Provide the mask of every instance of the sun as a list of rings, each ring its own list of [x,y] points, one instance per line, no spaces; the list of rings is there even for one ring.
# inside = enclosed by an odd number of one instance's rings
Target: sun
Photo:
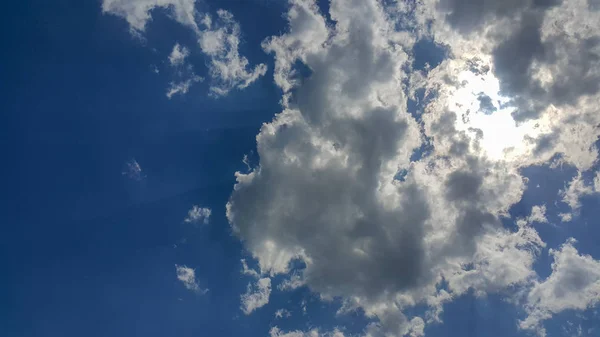
[[[530,143],[526,141],[526,136],[535,137],[539,131],[535,127],[534,122],[516,123],[511,114],[515,109],[509,105],[511,98],[500,95],[500,86],[499,81],[490,70],[483,74],[465,70],[458,74],[459,88],[450,96],[448,104],[450,110],[457,114],[456,125],[457,130],[466,132],[472,139],[478,143],[483,155],[492,160],[500,160],[511,161],[523,156],[531,150]]]

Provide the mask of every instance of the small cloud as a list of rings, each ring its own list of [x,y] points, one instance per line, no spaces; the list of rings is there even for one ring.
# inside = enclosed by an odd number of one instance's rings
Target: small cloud
[[[247,154],[245,154],[242,161],[246,166],[249,172],[253,169],[251,167],[250,165],[250,161]]]
[[[249,268],[247,264],[245,259],[241,259],[242,267],[243,267],[242,272],[242,274],[251,276],[257,279],[260,278],[260,274],[256,271],[253,269]]]
[[[300,287],[304,286],[304,282],[302,279],[301,275],[297,274],[293,274],[288,278],[282,281],[282,282],[278,287],[279,290],[286,291],[294,290]]]
[[[291,317],[291,312],[286,309],[282,309],[284,308],[277,310],[275,313],[275,318],[287,318]]]
[[[170,99],[176,94],[186,94],[194,83],[200,82],[204,80],[204,78],[195,74],[193,66],[187,63],[186,60],[190,53],[188,49],[182,46],[177,42],[174,46],[172,51],[168,58],[170,66],[175,69],[173,76],[179,80],[175,81],[171,81],[167,90],[166,96]]]
[[[243,312],[247,315],[251,314],[255,310],[262,307],[267,304],[268,304],[271,291],[271,279],[267,277],[259,279],[253,287],[250,283],[245,294],[241,295],[241,301],[242,303],[241,308]]]
[[[125,163],[125,168],[123,172],[122,170],[122,175],[124,175],[131,179],[138,181],[139,181],[145,178],[146,177],[142,174],[142,170],[141,167],[138,162],[134,159],[132,157],[132,159]]]
[[[568,187],[563,190],[559,190],[559,195],[563,197],[562,202],[568,205],[571,209],[573,213],[578,214],[581,207],[581,203],[580,200],[583,196],[592,194],[594,186],[587,185],[584,180],[581,172],[578,172],[577,176],[576,176],[569,182]]]
[[[410,322],[410,337],[420,337],[424,336],[424,331],[425,323],[422,318],[418,317],[414,317]]]
[[[344,337],[343,332],[338,329],[334,329],[333,331],[329,332],[322,332],[316,328],[309,331],[298,331],[300,330],[284,332],[275,326],[269,332],[269,337]]]
[[[195,83],[203,81],[203,78],[192,73],[191,77],[183,81],[179,82],[170,82],[166,95],[170,100],[174,94],[186,94],[191,86]]]
[[[572,221],[573,215],[572,213],[560,213],[557,215],[561,218],[561,222],[568,222]]]
[[[178,43],[176,43],[168,59],[171,66],[179,66],[184,64],[185,60],[189,55],[189,50],[185,47],[182,46]]]
[[[194,205],[188,212],[187,216],[184,220],[184,222],[191,223],[199,223],[208,224],[212,212],[210,208],[205,208]]]
[[[176,267],[176,271],[178,280],[182,282],[187,289],[200,294],[205,294],[209,289],[201,289],[195,277],[195,269],[184,266],[175,265]]]
[[[537,205],[532,207],[532,210],[530,215],[527,219],[529,223],[537,222],[542,223],[547,223],[548,221],[545,214],[546,214],[546,206],[544,205]]]

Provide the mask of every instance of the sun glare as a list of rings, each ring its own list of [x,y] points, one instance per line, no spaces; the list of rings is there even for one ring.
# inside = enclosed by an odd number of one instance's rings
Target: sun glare
[[[511,114],[515,108],[507,106],[511,99],[500,95],[499,80],[490,72],[483,74],[476,74],[470,71],[462,71],[458,77],[460,87],[450,96],[449,108],[457,114],[456,128],[460,131],[464,131],[474,139],[479,141],[479,145],[487,157],[494,160],[513,160],[529,151],[528,143],[524,139],[525,135],[535,136],[536,130],[532,122],[523,123],[518,126]]]

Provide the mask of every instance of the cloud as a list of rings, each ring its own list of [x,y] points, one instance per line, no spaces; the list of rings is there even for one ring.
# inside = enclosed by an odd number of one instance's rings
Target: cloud
[[[256,270],[249,268],[245,259],[241,259],[242,267],[242,274],[251,276],[252,277],[258,279],[260,278],[260,275]]]
[[[241,300],[242,304],[241,308],[243,312],[247,315],[251,314],[255,310],[262,307],[268,303],[271,292],[271,279],[267,277],[268,278],[261,278],[257,280],[253,287],[250,283],[247,288],[247,292],[241,296]]]
[[[196,279],[195,274],[195,270],[191,268],[184,266],[175,265],[177,275],[177,279],[182,282],[187,289],[196,293],[205,294],[209,289],[201,289]]]
[[[562,196],[562,202],[566,203],[571,209],[574,214],[578,214],[581,207],[580,198],[586,195],[594,193],[594,186],[587,185],[583,179],[580,171],[569,183],[568,186],[565,190],[559,190],[559,195]]]
[[[530,216],[526,219],[531,223],[535,222],[542,223],[547,223],[548,221],[546,217],[546,212],[547,210],[545,205],[536,205],[532,207],[532,208]]]
[[[543,321],[549,319],[554,315],[566,310],[585,310],[600,302],[600,262],[587,255],[581,255],[574,246],[576,240],[570,239],[557,250],[551,249],[549,254],[554,258],[551,275],[546,279],[534,285],[527,297],[527,309],[528,317],[521,321],[519,326],[523,329],[536,330],[540,336],[545,336],[545,330],[542,325]]]
[[[572,213],[559,213],[558,215],[560,218],[562,223],[563,222],[568,222],[572,221],[573,215]]]
[[[330,332],[321,333],[318,329],[314,329],[306,332],[298,331],[299,330],[286,332],[281,331],[278,327],[273,327],[270,331],[270,337],[344,337],[344,335],[341,331],[337,330]]]
[[[141,166],[139,164],[133,157],[132,159],[125,163],[125,168],[123,172],[122,170],[122,175],[124,175],[133,180],[140,181],[145,178],[145,175],[143,175]]]
[[[205,79],[197,75],[196,75],[192,65],[187,63],[186,60],[190,53],[188,49],[177,42],[174,46],[172,51],[168,58],[170,66],[174,69],[174,76],[179,80],[170,82],[166,95],[170,100],[174,94],[186,94],[194,83],[200,82]]]
[[[184,220],[184,222],[191,223],[199,223],[208,224],[211,216],[212,210],[209,208],[200,207],[196,205],[194,205],[188,212],[187,216]]]
[[[282,309],[284,308],[277,310],[275,313],[275,318],[287,318],[291,317],[291,312],[286,309]]]
[[[419,120],[407,112],[405,84],[410,75],[406,71],[414,39],[399,33],[382,6],[376,1],[331,1],[329,14],[336,24],[329,27],[313,1],[292,0],[288,14],[289,28],[285,34],[266,39],[262,47],[275,56],[275,82],[283,91],[283,111],[262,127],[256,141],[260,164],[248,173],[236,173],[237,183],[227,206],[227,216],[235,233],[258,262],[261,275],[299,275],[294,280],[326,298],[341,297],[345,309],[362,308],[367,316],[378,321],[367,329],[368,336],[385,336],[421,335],[425,320],[405,317],[405,309],[424,303],[429,309],[428,321],[437,321],[444,304],[472,289],[481,294],[529,284],[536,278],[532,265],[544,244],[534,229],[525,223],[513,231],[503,228],[500,219],[521,198],[525,185],[517,163],[502,161],[502,150],[492,159],[481,146],[489,143],[467,127],[460,129],[457,121],[460,115],[448,108],[455,92],[446,83],[447,92],[439,91]],[[476,91],[458,81],[455,86],[465,93],[459,97],[480,108],[481,85]],[[449,77],[437,69],[428,80],[431,85]],[[489,74],[486,94],[494,105],[493,75]],[[434,149],[417,160],[410,159],[427,143]],[[300,61],[312,74],[303,78],[295,65]],[[466,62],[446,63],[445,69],[466,67]],[[306,268],[292,269],[292,261],[301,260]],[[394,179],[399,171],[407,172],[402,182]],[[448,283],[448,290],[441,289],[442,280]],[[471,76],[474,84],[483,76]]]
[[[267,67],[263,64],[259,64],[251,70],[248,70],[249,64],[248,60],[239,54],[240,33],[240,28],[230,12],[223,10],[218,10],[216,20],[215,20],[206,15],[204,23],[208,29],[201,31],[198,37],[200,46],[203,52],[210,58],[209,71],[213,81],[210,89],[212,94],[216,96],[221,96],[225,95],[234,88],[243,89],[255,81],[266,73]]]
[[[241,37],[241,31],[239,25],[234,19],[232,14],[225,10],[219,9],[215,18],[207,13],[199,13],[195,8],[195,0],[103,0],[102,7],[103,13],[109,13],[123,18],[129,23],[132,33],[140,38],[145,30],[147,22],[152,18],[152,9],[161,8],[167,9],[173,19],[193,30],[198,40],[199,46],[207,61],[208,68],[211,79],[210,94],[216,97],[227,95],[233,88],[244,89],[266,73],[267,67],[263,64],[258,64],[252,70],[246,57],[240,55],[239,48]],[[166,96],[170,98],[176,93],[185,94],[194,82],[202,81],[202,78],[193,74],[189,78],[176,83],[171,83]],[[181,65],[189,54],[189,49],[176,44],[169,58],[170,65]]]
[[[128,22],[133,33],[141,33],[145,31],[147,22],[151,20],[151,12],[156,8],[163,8],[168,10],[173,19],[182,24],[193,28],[197,27],[195,20],[196,12],[194,6],[196,0],[103,0],[102,5],[102,9],[103,13],[108,13],[122,17]]]
[[[597,163],[600,117],[597,106],[600,95],[600,12],[587,0],[509,0],[426,0],[415,2],[383,2],[372,0],[331,0],[328,13],[322,13],[314,0],[290,0],[287,31],[263,40],[262,48],[274,57],[274,81],[282,92],[282,111],[262,127],[256,138],[259,164],[236,176],[237,181],[226,208],[232,230],[259,265],[254,271],[242,260],[242,272],[256,279],[241,298],[246,315],[269,302],[272,276],[284,277],[277,289],[283,291],[305,286],[325,299],[338,298],[343,302],[340,314],[359,308],[374,322],[364,329],[365,336],[422,336],[426,324],[439,322],[445,304],[471,291],[480,296],[497,292],[518,305],[525,299],[528,317],[520,323],[522,328],[543,331],[542,321],[565,309],[582,310],[595,304],[597,260],[579,254],[571,241],[551,253],[554,258],[553,274],[541,283],[532,267],[545,244],[531,224],[547,222],[545,205],[534,206],[528,218],[514,219],[515,227],[504,227],[511,207],[520,201],[527,184],[521,169],[551,162],[572,165],[579,173],[560,193],[563,202],[571,207],[571,212],[558,214],[563,221],[571,221],[581,207],[580,197],[600,190],[600,174],[596,173],[593,185],[582,180]],[[210,69],[212,96],[224,95],[234,88],[242,89],[266,73],[266,65],[250,66],[247,59],[239,53],[241,29],[229,11],[218,10],[215,15],[197,13],[192,0],[103,0],[103,11],[123,17],[137,35],[143,32],[154,8],[165,8],[175,20],[193,30]],[[415,42],[425,38],[444,45],[446,59],[436,66],[413,70]],[[342,332],[321,333],[317,330],[284,332],[274,327],[270,336],[331,336]],[[189,90],[190,82],[173,83],[168,96]],[[406,316],[408,309],[421,305],[427,309],[423,318]],[[418,112],[408,113],[407,97],[420,101]],[[186,64],[181,45],[173,60]]]
[[[292,274],[289,278],[285,279],[278,285],[278,289],[287,291],[296,289],[301,287],[305,285],[302,276],[299,274]]]
[[[180,82],[170,82],[169,86],[166,93],[166,95],[170,100],[174,95],[179,94],[186,94],[189,90],[189,89],[194,83],[199,82],[203,80],[203,78],[195,75],[192,75],[192,77],[187,79]]]
[[[182,65],[185,61],[186,57],[190,56],[189,55],[189,51],[186,47],[182,46],[178,43],[176,43],[173,48],[172,52],[169,56],[169,62],[171,66],[177,66]]]

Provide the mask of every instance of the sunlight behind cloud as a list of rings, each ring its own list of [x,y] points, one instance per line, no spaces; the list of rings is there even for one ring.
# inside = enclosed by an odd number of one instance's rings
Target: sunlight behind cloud
[[[465,70],[458,74],[459,87],[449,98],[448,107],[457,114],[456,126],[457,130],[466,132],[473,140],[478,142],[481,149],[488,158],[496,161],[501,160],[513,161],[531,151],[531,147],[524,136],[535,137],[540,133],[532,120],[518,125],[511,115],[515,108],[510,106],[510,98],[500,95],[499,80],[490,72],[483,74],[477,74],[469,70]]]

